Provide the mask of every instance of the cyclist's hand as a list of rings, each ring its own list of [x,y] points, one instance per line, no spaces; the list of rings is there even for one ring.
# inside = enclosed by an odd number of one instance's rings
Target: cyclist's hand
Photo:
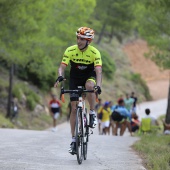
[[[94,91],[98,93],[98,94],[102,94],[100,93],[102,92],[100,86],[94,86]]]
[[[65,81],[66,80],[63,76],[59,76],[56,81],[54,85],[54,87],[57,87],[58,85],[61,81]]]

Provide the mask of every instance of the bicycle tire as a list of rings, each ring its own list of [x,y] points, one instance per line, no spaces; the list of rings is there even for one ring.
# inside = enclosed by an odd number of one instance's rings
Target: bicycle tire
[[[85,161],[87,158],[87,152],[88,146],[88,142],[87,141],[83,143],[83,155]]]
[[[83,146],[83,155],[85,161],[87,159],[87,155],[88,143],[88,138],[89,132],[88,121],[87,117],[85,117],[86,119],[86,125],[84,129],[85,129],[85,137],[86,141],[84,141]],[[84,116],[87,116],[87,109],[85,109],[86,112]]]
[[[80,108],[77,109],[76,118],[76,148],[77,158],[78,164],[81,164],[83,159],[83,124],[82,120],[83,121],[81,116],[82,114],[82,112]]]

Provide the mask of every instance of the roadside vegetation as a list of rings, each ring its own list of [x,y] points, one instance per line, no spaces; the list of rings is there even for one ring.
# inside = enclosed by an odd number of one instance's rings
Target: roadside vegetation
[[[1,112],[0,115],[0,128],[16,128],[16,127],[10,120],[5,118]]]
[[[139,141],[135,143],[135,144],[133,147],[139,154],[142,159],[143,159],[143,163],[147,170],[170,170],[170,142],[169,137],[168,135],[158,134],[146,134],[142,136],[141,136]]]
[[[166,115],[162,116],[161,117],[159,120],[160,128],[161,126],[160,130],[144,134],[136,135],[140,137],[140,140],[138,141],[132,146],[137,152],[143,160],[143,164],[146,168],[148,170],[170,170],[170,136],[168,135],[164,135],[163,133],[163,129],[161,119],[166,117],[164,116]]]

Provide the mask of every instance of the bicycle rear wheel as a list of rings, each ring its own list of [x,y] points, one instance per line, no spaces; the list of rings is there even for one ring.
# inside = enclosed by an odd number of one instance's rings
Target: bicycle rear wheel
[[[79,107],[77,110],[76,117],[76,144],[77,160],[80,165],[82,163],[83,155],[83,124],[82,120],[83,122],[82,115],[82,111]]]

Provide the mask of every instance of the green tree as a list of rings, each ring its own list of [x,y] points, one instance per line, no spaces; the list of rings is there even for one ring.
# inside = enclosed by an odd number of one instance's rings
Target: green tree
[[[105,1],[105,3],[104,4],[102,0],[97,0],[97,4],[93,15],[94,15],[95,20],[97,20],[97,22],[94,22],[95,26],[102,31],[98,32],[99,36],[97,43],[99,44],[103,36],[104,35],[108,37],[109,38],[109,42],[111,41],[113,37],[116,37],[121,43],[124,35],[128,34],[132,31],[134,18],[132,8],[133,10],[132,1],[133,0],[113,0],[115,1],[109,0]]]
[[[137,24],[137,28],[141,36],[147,41],[151,48],[150,49],[150,53],[147,54],[147,57],[151,58],[157,65],[163,68],[170,68],[170,1],[168,0],[149,0],[151,1],[144,0],[140,0],[135,4],[136,8],[135,13]],[[170,123],[170,88],[169,90],[168,99],[168,103],[166,115],[166,123]]]
[[[156,64],[163,68],[170,68],[170,28],[170,1],[168,0],[153,0],[149,1],[145,0],[139,0],[135,5],[135,12],[137,27],[138,30],[140,35],[146,40],[150,46],[151,51],[150,52],[147,56],[149,57],[156,62]]]
[[[57,60],[55,55],[61,55],[61,50],[72,41],[71,34],[69,37],[70,28],[70,24],[75,26],[81,23],[86,23],[86,19],[89,16],[95,5],[95,1],[86,0],[82,2],[70,0],[71,1],[64,1],[48,0],[40,1],[28,0],[30,1],[16,0],[17,1],[10,0],[8,1],[0,0],[0,23],[1,27],[0,34],[0,62],[5,61],[6,65],[9,67],[13,66],[14,63],[18,68],[20,77],[30,80],[39,86],[44,87],[48,84],[53,81],[52,76],[54,79],[55,73],[55,67],[59,60]],[[12,82],[9,86],[12,92]],[[87,12],[86,7],[90,7]],[[10,106],[10,99],[8,103]],[[72,5],[73,2],[76,5]],[[9,78],[12,80],[12,77]]]

